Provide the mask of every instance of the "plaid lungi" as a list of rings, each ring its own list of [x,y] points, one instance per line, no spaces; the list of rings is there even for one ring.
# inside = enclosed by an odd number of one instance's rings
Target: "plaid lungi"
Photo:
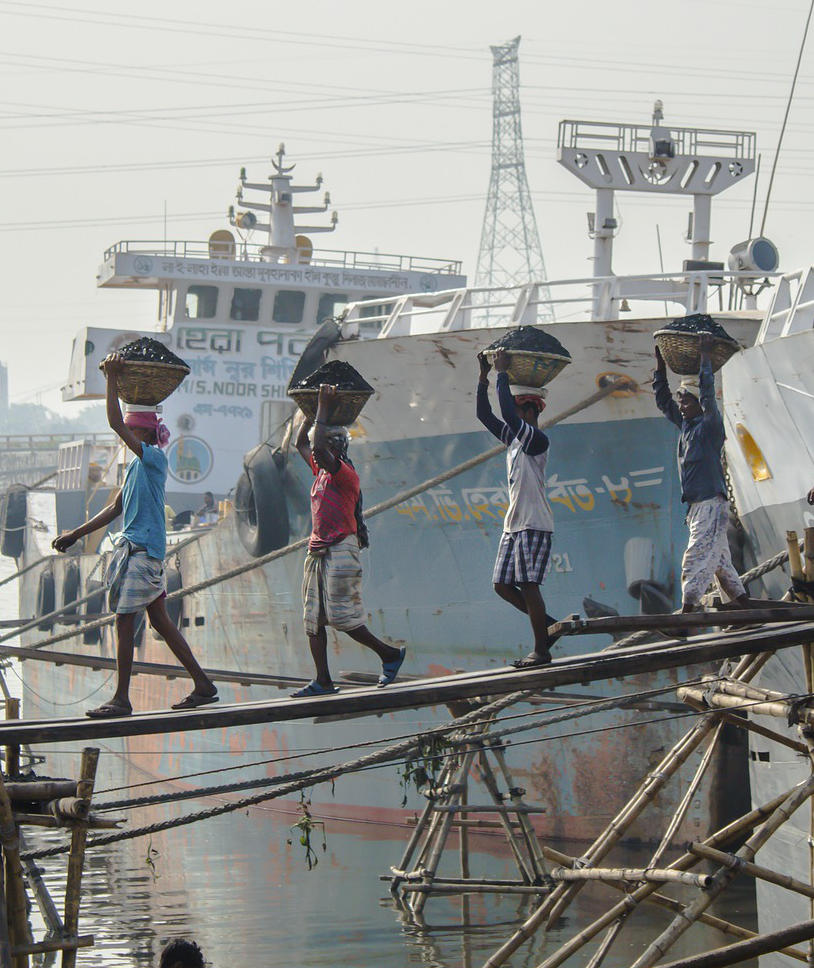
[[[108,587],[108,595],[109,609],[119,614],[125,614],[137,612],[143,609],[165,593],[165,576],[163,560],[149,557],[144,549],[135,549],[125,538],[118,544],[106,571],[106,583]]]
[[[549,570],[552,532],[527,529],[519,532],[504,532],[498,549],[492,579],[494,584],[516,585],[525,583],[542,584]]]
[[[684,605],[697,605],[715,577],[728,598],[733,600],[745,594],[745,589],[732,562],[727,533],[729,518],[729,507],[727,499],[720,495],[713,498],[690,504],[686,519],[689,530],[689,542],[682,561],[682,599]]]
[[[305,560],[302,590],[304,623],[306,634],[314,636],[325,624],[339,630],[352,630],[366,623],[361,593],[362,573],[357,535],[352,535],[326,549],[324,554],[308,553]]]

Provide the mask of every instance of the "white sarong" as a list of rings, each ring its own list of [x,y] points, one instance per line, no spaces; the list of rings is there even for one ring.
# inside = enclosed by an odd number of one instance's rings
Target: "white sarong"
[[[306,634],[315,635],[322,626],[329,625],[338,630],[352,630],[366,624],[361,592],[362,584],[362,570],[357,536],[354,534],[327,548],[324,554],[308,553],[305,560],[302,590],[304,623]]]
[[[684,605],[697,605],[713,580],[717,578],[720,587],[731,601],[745,594],[745,589],[732,562],[727,537],[729,509],[727,500],[721,495],[690,505],[686,518],[689,529],[689,542],[682,561],[682,596]]]

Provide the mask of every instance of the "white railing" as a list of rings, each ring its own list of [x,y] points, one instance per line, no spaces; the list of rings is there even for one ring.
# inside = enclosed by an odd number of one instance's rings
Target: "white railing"
[[[638,125],[564,120],[559,123],[558,138],[558,147],[606,149],[624,152],[638,152],[649,153],[652,134],[652,125]],[[664,128],[670,132],[676,154],[689,156],[726,153],[730,157],[750,160],[755,157],[755,136],[754,132],[675,127],[665,123]]]
[[[374,252],[315,249],[303,263],[334,268],[376,270],[394,272],[418,272],[445,275],[461,275],[462,262],[458,260],[439,259],[427,257]],[[215,257],[221,262],[225,257],[227,243],[192,240],[162,241],[140,240],[128,240],[119,242],[105,250],[104,261],[109,261],[119,254],[139,254],[157,257],[184,259],[209,259]],[[268,262],[264,256],[265,244],[236,242],[227,255],[230,260],[244,262]]]
[[[382,305],[382,299],[350,303],[342,318],[344,336],[358,336],[360,325],[379,328],[379,335],[383,337],[483,328],[491,328],[534,324],[547,314],[554,316],[554,323],[588,318],[615,319],[628,314],[633,318],[660,316],[680,316],[698,312],[757,310],[757,298],[780,274],[762,274],[709,270],[673,273],[550,280],[506,288],[465,288],[433,293],[402,296],[388,302],[389,312],[372,316],[371,308]],[[648,303],[661,303],[661,311],[654,313]],[[597,296],[600,314],[594,314]],[[668,309],[669,303],[675,307],[671,313]],[[542,299],[541,292],[551,294]]]
[[[761,343],[814,328],[814,267],[809,267],[790,273],[782,274],[778,281],[755,343]]]

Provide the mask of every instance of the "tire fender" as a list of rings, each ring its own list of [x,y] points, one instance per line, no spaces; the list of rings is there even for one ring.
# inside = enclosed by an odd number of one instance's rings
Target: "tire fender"
[[[49,567],[40,572],[38,583],[36,607],[36,617],[39,618],[54,611],[56,607],[55,580],[53,570]],[[38,629],[49,632],[54,626],[54,619],[52,618],[38,624]]]
[[[288,509],[282,476],[270,448],[264,445],[252,453],[236,486],[235,495],[238,534],[245,549],[255,558],[288,544],[290,529]]]
[[[27,498],[28,488],[21,484],[12,484],[6,492],[0,505],[0,552],[3,556],[17,558],[24,552],[25,528],[27,512]]]

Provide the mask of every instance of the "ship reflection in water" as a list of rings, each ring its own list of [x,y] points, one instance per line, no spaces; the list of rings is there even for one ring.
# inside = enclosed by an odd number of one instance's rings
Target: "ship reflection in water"
[[[290,827],[297,815],[263,809],[232,814],[144,838],[88,851],[79,933],[95,935],[95,948],[80,950],[77,965],[113,968],[156,965],[163,943],[176,936],[196,939],[211,966],[326,968],[343,965],[361,968],[401,968],[409,963],[442,968],[477,968],[509,936],[514,926],[531,912],[531,903],[513,896],[432,897],[425,906],[423,925],[412,922],[396,908],[379,876],[400,859],[408,829],[359,824],[352,833],[348,825],[327,824],[325,851],[320,832],[313,837],[319,864],[309,872],[298,832]],[[534,966],[619,897],[609,889],[593,885],[580,894],[567,919],[562,919],[546,940],[541,932],[510,961],[510,966]],[[606,968],[624,968],[669,921],[670,911],[642,906],[605,962]],[[496,878],[517,876],[502,837],[469,835],[472,872]],[[756,926],[752,883],[736,883],[713,912],[752,930]],[[698,924],[671,953],[671,958],[728,943],[723,934]],[[42,863],[47,884],[57,898],[64,887],[65,858],[48,858]],[[646,866],[652,849],[628,847],[612,856],[619,866]],[[166,808],[149,808],[130,818],[130,827],[155,822],[172,815]],[[65,841],[62,834],[35,830],[26,842],[31,849]],[[451,837],[444,859],[448,872],[457,875],[457,841]],[[383,773],[381,783],[392,783],[394,802],[401,794],[395,770],[390,780]],[[580,845],[557,845],[579,855]],[[196,810],[214,804],[201,802],[187,808]]]

